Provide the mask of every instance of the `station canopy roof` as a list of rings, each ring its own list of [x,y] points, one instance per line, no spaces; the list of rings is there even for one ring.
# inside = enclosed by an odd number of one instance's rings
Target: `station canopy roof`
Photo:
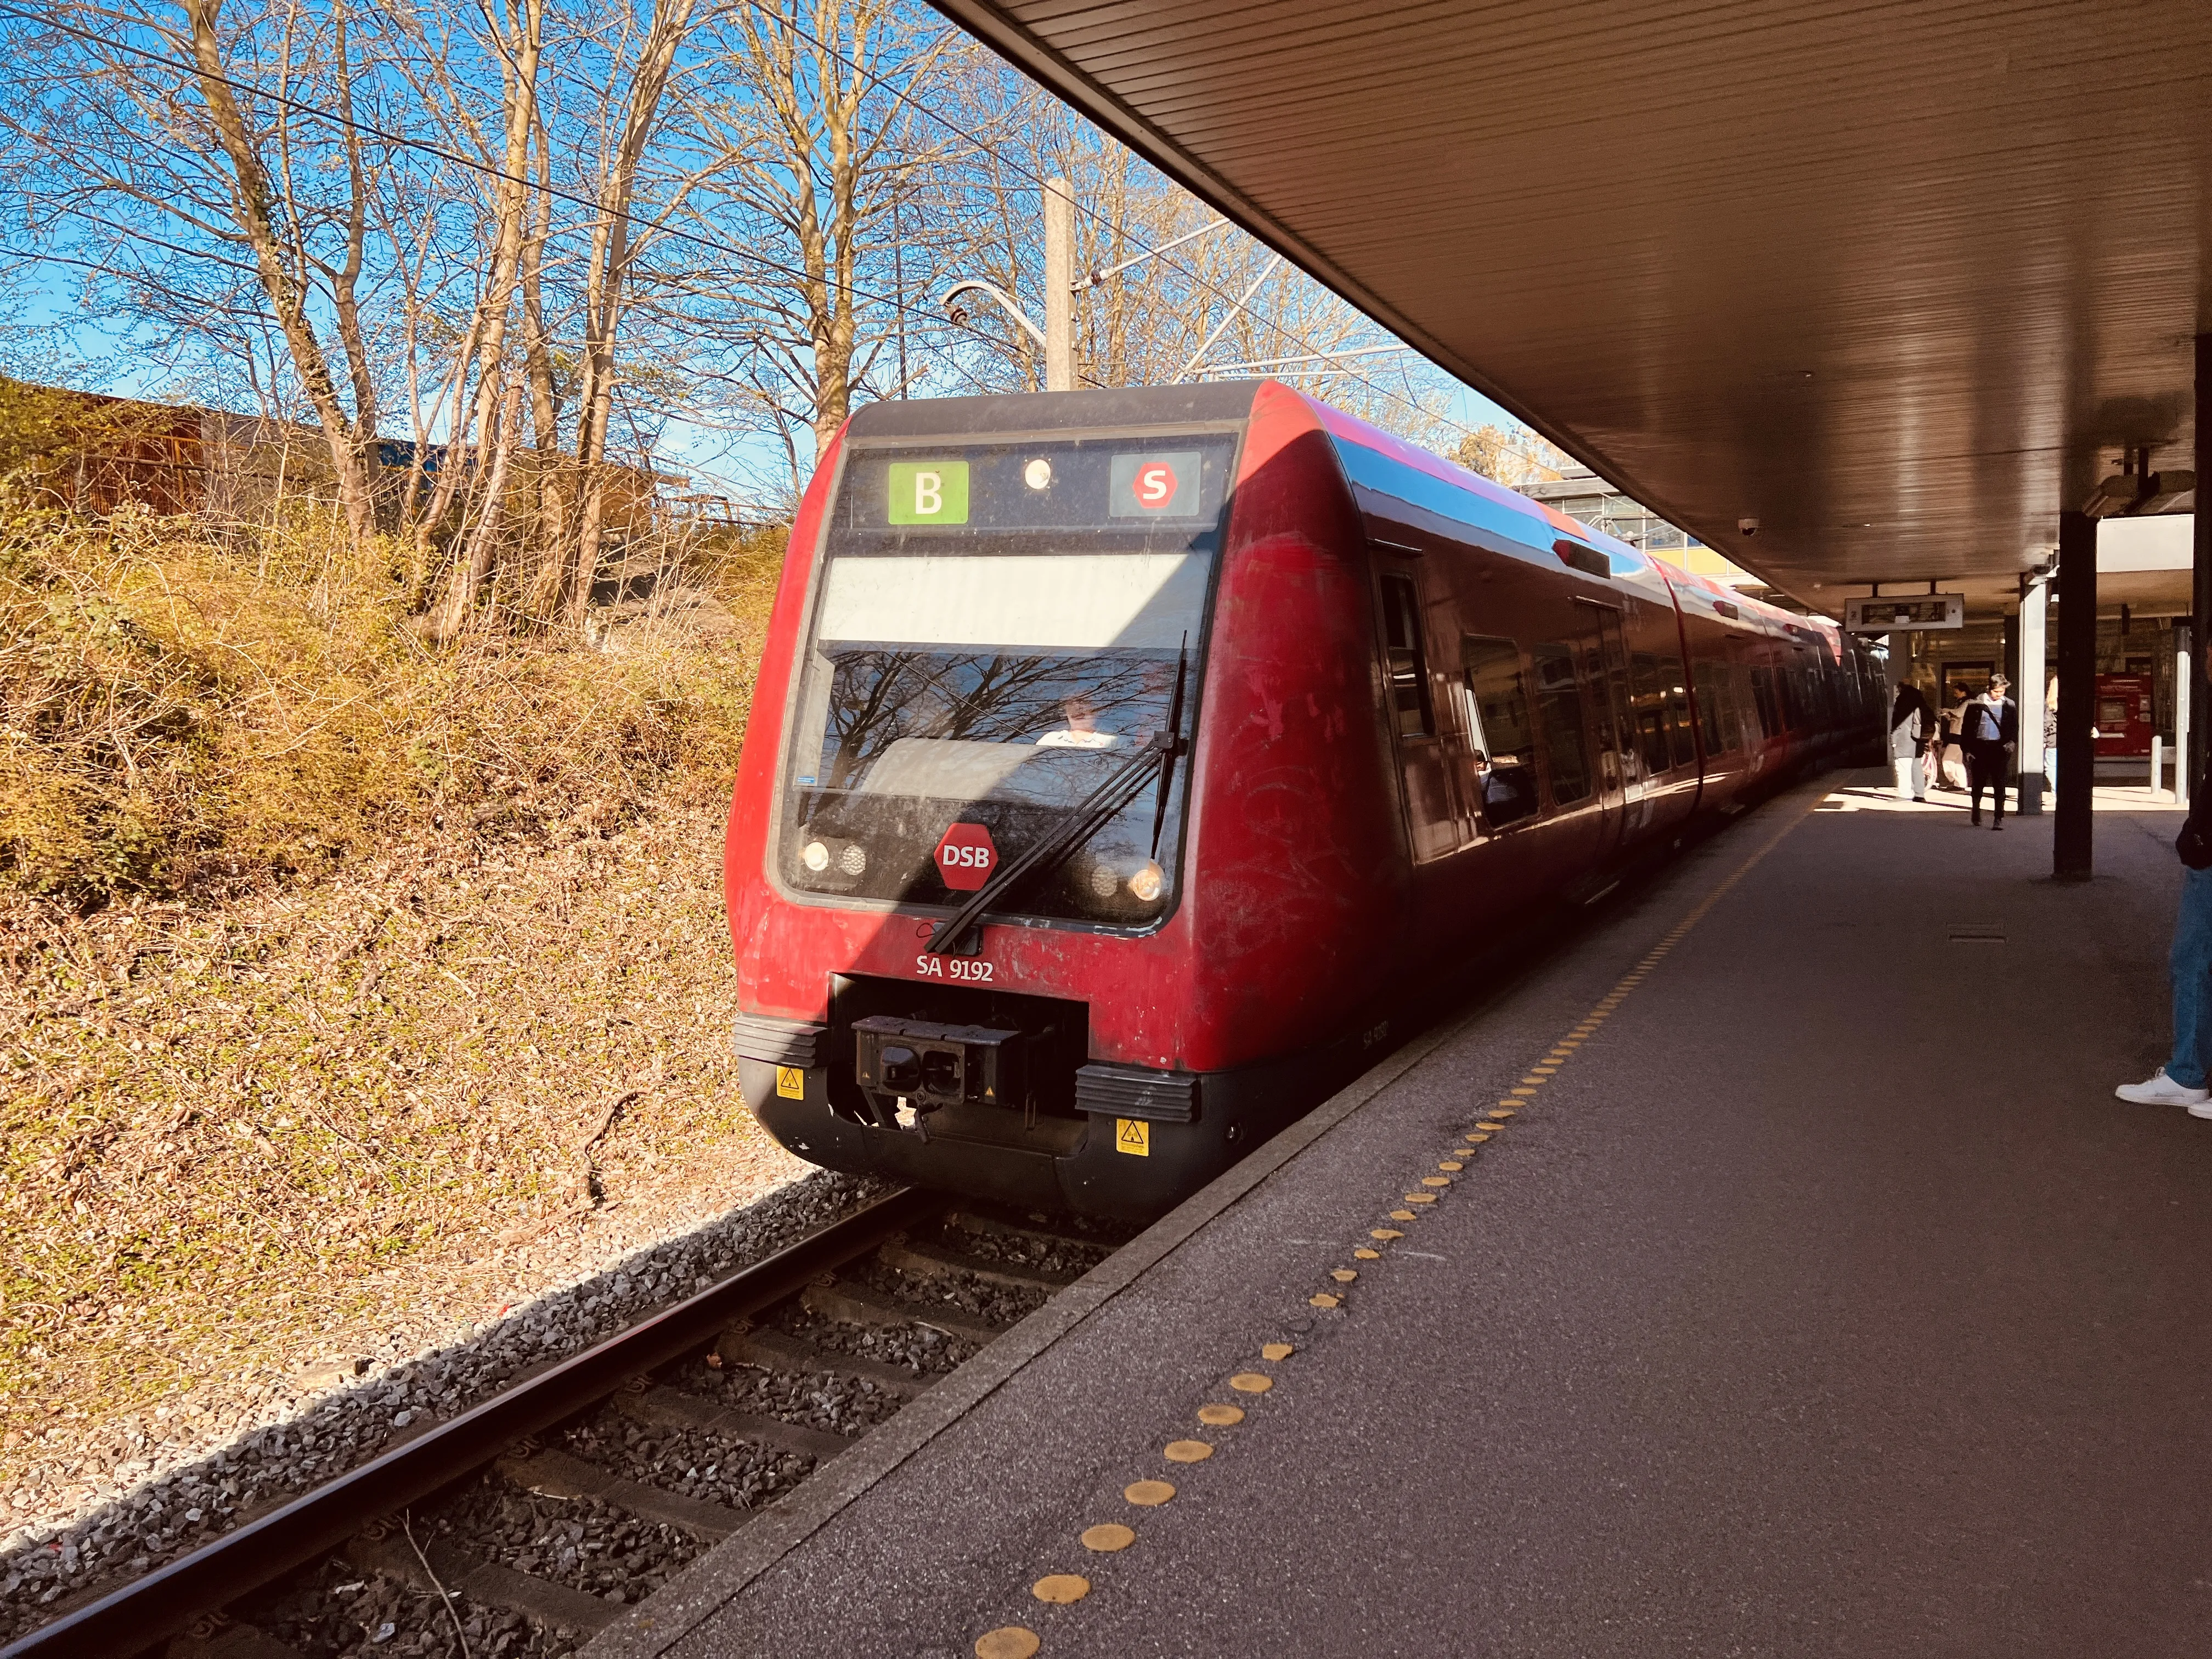
[[[1832,609],[1839,586],[1936,578],[1993,596],[2055,546],[2059,509],[2082,504],[2124,447],[2148,447],[2154,469],[2192,467],[2192,336],[2212,325],[2205,262],[2212,216],[2212,7],[2201,0],[934,0],[945,11],[1304,269],[1650,507],[1805,601]]]

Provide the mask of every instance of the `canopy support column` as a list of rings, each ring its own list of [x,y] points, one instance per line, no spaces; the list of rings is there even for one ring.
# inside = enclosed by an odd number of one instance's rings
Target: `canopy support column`
[[[2187,747],[2177,750],[2177,772],[2185,766],[2188,776],[2177,778],[2177,799],[2193,794],[2207,770],[2208,737],[2212,737],[2212,700],[2209,700],[2204,651],[2212,630],[2212,513],[2207,490],[2212,484],[2212,334],[2200,334],[2195,338],[2194,459],[2197,480],[2192,542],[2192,614],[2190,630],[2191,648],[2185,704],[2191,719]],[[2177,684],[2177,705],[2185,694]]]
[[[2045,711],[2048,672],[2046,647],[2048,578],[2039,574],[2028,579],[2019,605],[2018,661],[2014,693],[2018,713],[2018,814],[2022,817],[2042,814],[2047,785],[2044,738]]]
[[[2092,874],[2094,771],[2093,722],[2095,708],[2097,596],[2097,525],[2086,513],[2062,512],[2059,523],[2058,771],[2053,846],[2053,878],[2060,881],[2087,881]]]

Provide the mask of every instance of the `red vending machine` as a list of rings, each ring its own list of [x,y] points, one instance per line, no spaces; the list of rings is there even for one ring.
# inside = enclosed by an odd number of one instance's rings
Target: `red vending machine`
[[[2154,732],[2154,681],[2150,676],[2133,674],[2100,674],[2097,678],[2095,754],[2100,757],[2148,757]]]

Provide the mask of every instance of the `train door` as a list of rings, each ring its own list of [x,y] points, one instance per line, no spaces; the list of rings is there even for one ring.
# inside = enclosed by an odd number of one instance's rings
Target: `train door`
[[[1580,644],[1589,694],[1590,726],[1598,761],[1596,779],[1602,824],[1601,845],[1608,849],[1620,842],[1629,825],[1629,787],[1635,764],[1634,743],[1628,696],[1628,664],[1620,610],[1615,605],[1577,596],[1575,603],[1583,617]]]
[[[1385,568],[1379,580],[1389,711],[1401,774],[1408,839],[1415,863],[1442,857],[1455,849],[1461,840],[1449,758],[1440,738],[1424,609],[1415,572]]]

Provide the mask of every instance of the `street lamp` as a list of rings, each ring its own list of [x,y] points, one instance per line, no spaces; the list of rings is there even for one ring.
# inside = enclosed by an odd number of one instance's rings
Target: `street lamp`
[[[1045,180],[1042,191],[1047,315],[1042,328],[1030,319],[1013,297],[991,283],[975,279],[962,281],[945,291],[940,301],[955,325],[966,324],[969,313],[958,303],[960,295],[972,292],[987,295],[1043,349],[1047,391],[1069,391],[1074,389],[1075,360],[1073,296],[1098,286],[1139,264],[1217,229],[1229,222],[1221,218],[1110,268],[1093,270],[1079,280],[1074,275],[1074,201],[1072,185],[1063,178]],[[1210,348],[1218,331],[1206,342]]]
[[[969,278],[957,283],[946,290],[940,301],[949,319],[956,326],[966,325],[971,313],[958,302],[960,295],[972,292],[987,295],[1042,346],[1047,343],[1046,332],[1029,318],[1014,298],[992,283]]]

